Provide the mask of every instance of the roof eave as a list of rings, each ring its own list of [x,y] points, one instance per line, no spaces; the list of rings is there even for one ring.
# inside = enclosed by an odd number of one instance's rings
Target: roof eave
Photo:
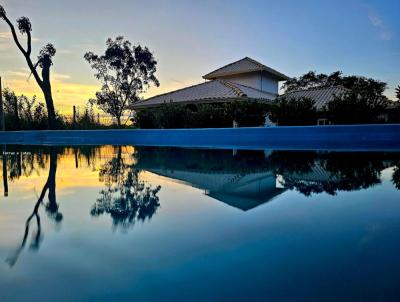
[[[237,101],[250,101],[269,102],[273,101],[273,100],[266,98],[260,98],[238,97],[231,97],[229,98],[216,98],[198,99],[179,102],[166,102],[155,104],[146,104],[146,101],[143,102],[139,104],[133,105],[132,108],[133,110],[140,109],[153,108],[169,104],[185,105],[192,104],[201,104],[222,103],[227,103]]]

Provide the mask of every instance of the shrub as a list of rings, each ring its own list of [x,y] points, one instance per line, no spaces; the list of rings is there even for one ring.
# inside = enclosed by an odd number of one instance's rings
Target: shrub
[[[154,128],[217,128],[232,127],[234,119],[241,126],[263,126],[265,119],[265,115],[269,109],[269,105],[265,103],[245,101],[240,102],[205,104],[191,104],[187,105],[175,104],[164,104],[159,107],[143,109],[138,110],[133,121],[135,126],[145,129]]]
[[[317,111],[315,107],[315,102],[311,99],[307,98],[295,99],[279,98],[273,102],[271,109],[271,117],[272,121],[277,123],[280,125],[315,125],[317,118]]]
[[[387,99],[383,97],[365,97],[351,90],[350,92],[346,93],[340,97],[336,97],[333,101],[329,102],[325,109],[328,118],[336,124],[361,124],[378,122],[377,117],[384,112],[387,105]]]

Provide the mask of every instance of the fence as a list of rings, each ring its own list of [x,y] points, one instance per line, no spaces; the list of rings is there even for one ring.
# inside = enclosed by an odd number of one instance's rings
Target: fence
[[[96,112],[92,109],[84,108],[83,110],[78,106],[72,106],[72,112],[68,113],[61,113],[61,115],[66,122],[71,124],[79,121],[85,118],[89,119],[92,122],[100,124],[107,125],[117,124],[117,119],[111,116],[112,115]],[[127,125],[131,124],[131,115],[122,115],[121,120],[122,124],[127,124]]]

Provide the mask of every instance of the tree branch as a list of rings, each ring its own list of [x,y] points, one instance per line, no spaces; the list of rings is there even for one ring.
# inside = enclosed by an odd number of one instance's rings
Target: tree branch
[[[32,40],[32,39],[30,31],[27,31],[27,51],[26,51],[28,56],[32,55],[31,54],[32,46],[31,48]]]
[[[26,51],[22,46],[19,41],[15,28],[11,22],[7,17],[5,14],[3,17],[7,24],[9,25],[14,41],[18,48],[24,56],[29,67],[36,80],[40,87],[43,84],[42,80],[36,70],[36,68],[33,64],[30,57],[31,49],[31,35],[28,31],[27,33],[28,37],[28,50]]]
[[[6,15],[3,16],[3,17],[6,22],[9,26],[14,40],[16,44],[19,49],[26,57],[27,53],[20,43],[18,39],[18,38],[17,34],[13,25]]]

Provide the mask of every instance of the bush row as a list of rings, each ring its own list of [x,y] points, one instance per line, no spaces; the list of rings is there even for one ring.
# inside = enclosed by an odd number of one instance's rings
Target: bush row
[[[265,121],[265,114],[269,111],[270,105],[258,102],[242,102],[236,101],[231,103],[198,104],[196,105],[191,104],[187,105],[175,104],[164,104],[159,107],[143,109],[137,111],[133,122],[136,127],[145,129],[154,128],[213,128],[232,127],[235,120],[242,127],[262,126]]]

